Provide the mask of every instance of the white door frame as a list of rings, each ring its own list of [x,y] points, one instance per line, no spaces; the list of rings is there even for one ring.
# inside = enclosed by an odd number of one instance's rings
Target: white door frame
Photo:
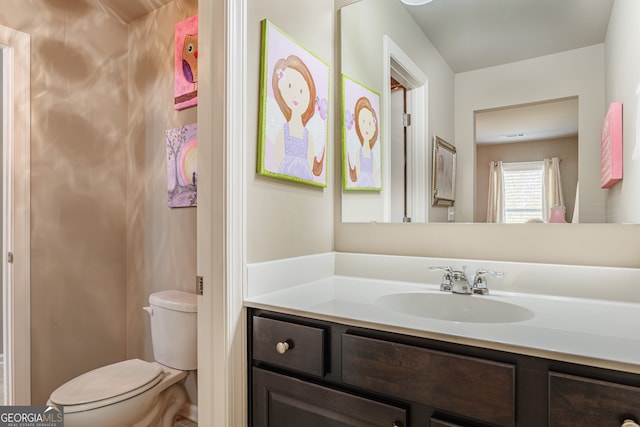
[[[427,136],[428,122],[428,77],[413,61],[387,34],[383,36],[383,92],[382,97],[383,113],[383,123],[390,123],[390,81],[391,75],[407,88],[411,90],[411,101],[410,110],[413,117],[409,131],[410,135],[407,150],[409,154],[409,161],[407,165],[407,180],[410,181],[408,198],[411,202],[408,214],[414,222],[428,222],[428,180],[430,168],[428,160],[429,150],[429,141]],[[383,173],[383,188],[390,188],[390,173],[391,167],[389,149],[383,155],[384,160]],[[391,218],[391,199],[390,194],[386,194],[384,220],[388,222]],[[387,143],[391,140],[391,131],[390,126],[385,126],[383,131],[384,139]]]
[[[198,424],[205,426],[221,426],[238,427],[247,425],[247,384],[246,315],[243,306],[245,279],[245,178],[246,137],[244,123],[246,104],[245,100],[246,60],[246,0],[226,0],[222,1],[200,1],[198,5],[199,27],[199,48],[206,53],[199,57],[198,138],[202,142],[199,148],[199,181],[197,219],[197,274],[203,277],[205,291],[198,299]]]
[[[3,142],[3,240],[1,258],[3,265],[2,272],[3,292],[2,296],[3,312],[4,379],[4,405],[27,405],[31,404],[30,349],[30,35],[5,27],[0,25],[0,47],[3,51]],[[9,262],[8,253],[13,254],[13,262]]]

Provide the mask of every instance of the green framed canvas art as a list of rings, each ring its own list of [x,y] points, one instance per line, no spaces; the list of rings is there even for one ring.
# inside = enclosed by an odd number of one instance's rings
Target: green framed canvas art
[[[258,174],[323,187],[327,186],[327,161],[329,78],[329,66],[267,20],[262,21],[262,51],[259,131]]]
[[[382,190],[381,181],[381,155],[379,111],[380,98],[378,93],[367,88],[349,77],[342,75],[342,98],[343,120],[342,130],[343,148],[343,190],[361,190],[378,191]]]

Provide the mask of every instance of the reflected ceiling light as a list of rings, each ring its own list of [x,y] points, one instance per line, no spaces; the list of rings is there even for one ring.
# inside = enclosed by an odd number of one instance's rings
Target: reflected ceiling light
[[[417,6],[426,4],[431,2],[433,0],[401,0],[402,2],[403,3],[412,6]]]

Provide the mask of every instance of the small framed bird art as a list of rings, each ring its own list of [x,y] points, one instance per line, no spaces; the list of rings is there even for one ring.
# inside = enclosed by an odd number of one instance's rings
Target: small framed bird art
[[[180,110],[197,105],[198,81],[198,16],[195,15],[187,19],[179,22],[175,25],[175,55],[174,68],[175,72],[174,99],[175,109]]]

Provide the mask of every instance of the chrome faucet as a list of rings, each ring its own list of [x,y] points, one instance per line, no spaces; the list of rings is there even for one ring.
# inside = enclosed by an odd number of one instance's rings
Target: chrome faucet
[[[452,272],[452,287],[451,292],[458,294],[471,294],[472,292],[471,287],[467,278],[466,272],[466,268],[465,266],[462,271],[458,270]]]
[[[498,272],[482,269],[478,269],[474,277],[473,284],[472,282],[473,293],[485,295],[490,292],[487,286],[486,276],[494,276],[500,278],[504,276],[503,272]]]
[[[451,276],[453,271],[451,267],[429,267],[429,271],[444,271],[445,273],[442,279],[440,287],[440,291],[447,292],[452,292],[452,278]]]
[[[464,270],[453,270],[452,267],[447,266],[443,267],[429,267],[430,271],[445,271],[440,287],[440,290],[444,292],[450,292],[460,294],[471,294],[471,288]]]
[[[503,273],[482,269],[478,269],[470,283],[466,271],[466,266],[462,266],[462,270],[455,270],[451,267],[446,266],[444,267],[430,267],[430,271],[445,271],[440,287],[440,291],[466,295],[475,294],[485,295],[489,293],[486,278],[488,276],[503,277]]]

